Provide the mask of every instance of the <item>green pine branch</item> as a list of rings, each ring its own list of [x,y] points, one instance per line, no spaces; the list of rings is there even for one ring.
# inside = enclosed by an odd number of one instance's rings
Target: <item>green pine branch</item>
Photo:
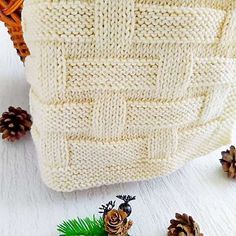
[[[59,225],[58,226],[57,230],[61,233],[60,236],[107,236],[107,234],[105,231],[104,226],[104,222],[102,217],[98,219],[94,218],[96,217],[94,215],[93,218],[88,218],[88,217],[84,219],[79,218],[66,221]]]

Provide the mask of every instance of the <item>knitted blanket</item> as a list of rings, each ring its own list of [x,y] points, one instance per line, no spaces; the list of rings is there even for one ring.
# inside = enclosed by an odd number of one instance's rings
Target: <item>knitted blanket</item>
[[[170,173],[183,165],[188,161],[230,142],[231,130],[236,114],[236,6],[234,0],[223,1],[219,0],[173,0],[167,1],[153,0],[26,0],[23,12],[23,24],[25,39],[32,55],[26,59],[27,78],[31,86],[30,103],[34,122],[32,134],[37,149],[43,181],[50,187],[59,191],[70,191],[121,182],[143,180]]]

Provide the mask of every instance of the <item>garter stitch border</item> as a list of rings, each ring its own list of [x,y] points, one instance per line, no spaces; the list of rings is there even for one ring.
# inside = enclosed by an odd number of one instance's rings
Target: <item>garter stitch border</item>
[[[31,85],[30,102],[34,123],[32,133],[38,154],[42,178],[49,187],[59,191],[69,191],[116,183],[149,179],[158,176],[167,174],[181,167],[189,160],[208,153],[221,146],[230,142],[232,128],[236,114],[236,8],[234,0],[174,0],[168,1],[152,0],[26,0],[23,12],[23,25],[26,42],[32,54],[26,59],[27,79]]]

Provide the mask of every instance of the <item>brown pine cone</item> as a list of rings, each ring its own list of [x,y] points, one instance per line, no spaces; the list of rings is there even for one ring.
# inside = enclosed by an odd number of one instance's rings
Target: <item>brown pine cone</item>
[[[235,161],[236,155],[236,150],[234,146],[231,146],[229,150],[223,151],[221,152],[222,158],[220,161],[222,165],[223,170],[228,173],[228,177],[232,178],[236,178],[236,159]]]
[[[129,220],[128,222],[127,217],[127,213],[121,210],[112,209],[106,214],[104,218],[105,226],[105,230],[108,234],[108,236],[126,236],[133,223]]]
[[[11,106],[11,107],[8,108],[8,112],[4,112],[1,117],[0,120],[0,133],[4,133],[2,135],[2,139],[4,139],[8,141],[12,141],[12,142],[19,139],[26,134],[26,132],[30,130],[32,125],[31,116],[24,110],[19,107],[15,108]]]
[[[203,236],[202,232],[201,234],[200,232],[200,228],[198,224],[194,221],[192,217],[185,214],[182,215],[178,213],[176,213],[176,219],[172,219],[170,222],[171,224],[168,228],[168,236]]]

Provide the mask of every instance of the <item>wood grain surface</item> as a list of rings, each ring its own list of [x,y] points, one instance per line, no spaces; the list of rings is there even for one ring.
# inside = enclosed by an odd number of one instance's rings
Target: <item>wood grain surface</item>
[[[115,198],[116,194],[129,194],[137,196],[137,200],[132,202],[133,208],[132,218],[135,223],[131,232],[131,236],[165,236],[169,222],[176,212],[185,212],[191,215],[198,221],[205,236],[236,236],[236,180],[229,180],[221,170],[219,162],[220,149],[209,155],[196,159],[171,175],[144,182],[120,184],[70,193],[59,193],[49,189],[41,182],[35,149],[31,138],[28,134],[24,139],[14,144],[0,141],[0,236],[57,236],[56,225],[66,219],[78,216],[82,217],[97,214],[99,205]],[[28,110],[28,96],[29,86],[25,80],[24,73],[24,68],[11,44],[9,37],[5,29],[1,23],[0,28],[0,112],[5,111],[9,105],[21,106]],[[228,147],[221,147],[222,151]]]

